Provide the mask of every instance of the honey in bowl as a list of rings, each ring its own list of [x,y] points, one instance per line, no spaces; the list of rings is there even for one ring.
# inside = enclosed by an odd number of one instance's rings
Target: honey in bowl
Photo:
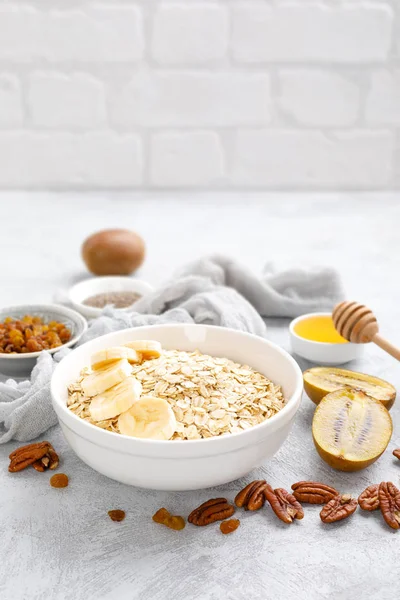
[[[341,336],[335,329],[331,315],[315,315],[298,321],[294,327],[294,331],[298,336],[311,341],[317,342],[337,344],[344,344],[348,343],[346,339]]]

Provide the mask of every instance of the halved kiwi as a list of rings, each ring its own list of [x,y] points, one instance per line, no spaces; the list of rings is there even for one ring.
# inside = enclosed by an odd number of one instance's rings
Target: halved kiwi
[[[324,367],[315,367],[307,370],[303,373],[304,387],[307,394],[314,403],[318,404],[324,396],[331,392],[347,387],[360,390],[375,399],[379,401],[389,410],[392,406],[396,397],[396,391],[395,387],[386,381],[377,377],[353,371],[338,368]]]
[[[370,397],[361,391],[347,388],[327,394],[320,402],[315,411],[312,424],[312,432],[315,445],[318,452],[322,459],[334,468],[343,471],[357,471],[367,467],[377,460],[385,450],[390,440],[392,433],[392,422],[389,412],[380,402]]]

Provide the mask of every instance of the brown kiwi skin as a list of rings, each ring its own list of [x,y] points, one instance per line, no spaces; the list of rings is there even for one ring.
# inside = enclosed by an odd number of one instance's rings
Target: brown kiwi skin
[[[374,457],[368,460],[358,461],[350,461],[341,456],[335,456],[326,451],[318,445],[314,435],[314,431],[312,426],[312,434],[315,447],[319,455],[328,465],[337,470],[345,472],[355,472],[366,468],[378,460],[386,450],[391,438],[393,431],[393,421],[388,411],[387,411],[391,426],[390,436],[388,438],[387,444],[381,453]],[[373,402],[375,402],[387,410],[383,404],[383,403],[369,396],[362,390],[357,390],[347,387],[342,390],[357,391],[359,391],[369,398]],[[336,394],[341,390],[337,390],[326,395],[325,394],[326,401],[329,402],[328,396],[331,394]],[[313,416],[318,412],[318,406]]]
[[[303,377],[304,389],[309,398],[317,405],[318,405],[323,398],[330,392],[326,392],[323,390],[306,381],[306,374],[314,369],[309,369],[303,372]],[[396,391],[394,387],[393,396],[388,400],[375,399],[383,405],[387,410],[391,409],[395,401],[396,397]],[[354,371],[350,371],[356,375],[365,375],[365,374]],[[360,388],[355,387],[351,388],[356,390]],[[343,385],[343,388],[351,386]],[[378,378],[374,376],[375,379],[380,379]],[[347,371],[344,368],[343,371]],[[361,388],[360,391],[364,391]]]

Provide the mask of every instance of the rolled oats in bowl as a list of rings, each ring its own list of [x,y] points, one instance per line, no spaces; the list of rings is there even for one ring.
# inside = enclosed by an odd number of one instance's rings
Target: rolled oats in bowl
[[[68,406],[71,411],[84,420],[106,430],[136,437],[156,439],[187,440],[201,439],[241,432],[271,418],[283,408],[285,403],[281,387],[247,365],[241,365],[227,358],[210,356],[197,351],[163,350],[157,342],[142,342],[136,341],[119,348],[112,348],[92,357],[92,368],[84,368],[78,380],[69,387]],[[109,384],[115,381],[110,389]]]

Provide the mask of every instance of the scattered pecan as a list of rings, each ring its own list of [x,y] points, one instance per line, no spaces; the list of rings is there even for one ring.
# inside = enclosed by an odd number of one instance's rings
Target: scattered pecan
[[[334,488],[319,482],[309,481],[301,481],[292,485],[293,495],[299,502],[314,504],[326,504],[340,493]]]
[[[216,521],[224,520],[232,516],[236,509],[228,502],[226,498],[215,498],[207,501],[191,512],[188,518],[189,522],[197,526],[205,526]]]
[[[33,463],[32,462],[32,466],[36,471],[40,472],[44,472],[48,467],[49,460],[47,456],[45,455],[43,458],[38,460]]]
[[[62,473],[61,473],[53,475],[50,479],[50,485],[55,488],[63,488],[68,486],[69,480],[67,475]]]
[[[380,504],[379,499],[379,484],[375,484],[367,487],[360,495],[358,499],[358,503],[361,509],[367,511],[373,511],[379,508]]]
[[[8,470],[11,472],[18,472],[31,465],[45,456],[51,446],[47,441],[26,445],[15,450],[9,455],[10,463]]]
[[[257,480],[252,482],[239,492],[235,498],[235,503],[237,507],[242,508],[242,507],[246,510],[255,511],[260,509],[265,504],[265,500],[264,490],[267,485],[266,480]]]
[[[125,517],[125,513],[123,510],[117,509],[112,510],[108,511],[108,514],[111,520],[115,522],[121,522]]]
[[[323,508],[320,513],[321,520],[325,523],[331,523],[339,521],[349,517],[351,515],[356,511],[358,504],[356,499],[352,499],[350,495],[341,495],[339,494],[328,502]]]
[[[51,446],[50,446],[46,454],[40,459],[36,461],[31,465],[39,472],[43,472],[48,469],[53,470],[57,468],[59,464],[59,459],[57,454]]]
[[[44,442],[39,442],[30,444],[17,448],[9,454],[9,459],[12,460],[19,454],[23,452],[39,448],[48,447],[51,445],[48,441],[42,441]]]
[[[391,482],[382,482],[379,487],[379,501],[382,514],[385,521],[392,529],[400,529],[400,490]]]
[[[168,510],[164,508],[160,508],[153,516],[152,519],[157,523],[162,524],[172,529],[177,530],[182,530],[185,526],[185,520],[180,516],[175,516],[170,514]]]
[[[293,522],[293,519],[302,519],[304,516],[304,512],[302,506],[292,494],[282,488],[273,489],[268,483],[264,491],[264,493],[274,512],[282,521],[289,524]]]
[[[236,530],[239,526],[240,524],[240,520],[236,519],[228,519],[230,520],[223,521],[220,525],[220,529],[223,534],[229,534]]]
[[[393,450],[393,455],[400,460],[400,448]]]

